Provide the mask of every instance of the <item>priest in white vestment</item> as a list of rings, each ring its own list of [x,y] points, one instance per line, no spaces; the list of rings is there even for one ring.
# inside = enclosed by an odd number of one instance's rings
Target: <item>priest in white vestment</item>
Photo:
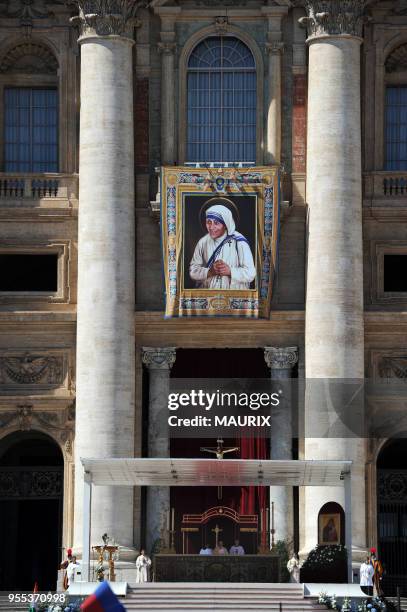
[[[136,560],[136,583],[141,583],[148,582],[148,570],[151,565],[151,560],[146,554],[143,548]]]
[[[373,596],[373,585],[374,569],[372,565],[369,557],[367,557],[365,561],[361,564],[360,569],[360,586],[362,590],[369,596]]]
[[[190,264],[190,276],[196,283],[196,288],[225,289],[237,290],[250,288],[250,283],[255,279],[256,273],[253,257],[248,241],[244,236],[235,230],[235,222],[231,211],[225,205],[212,205],[206,212],[206,226],[208,233],[197,242]]]
[[[236,555],[240,556],[245,554],[245,552],[243,546],[241,546],[238,539],[236,539],[233,546],[231,546],[229,553],[231,555]]]

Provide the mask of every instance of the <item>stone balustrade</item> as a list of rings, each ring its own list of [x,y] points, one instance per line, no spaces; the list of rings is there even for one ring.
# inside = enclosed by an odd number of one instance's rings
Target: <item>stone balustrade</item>
[[[385,200],[397,198],[407,198],[407,171],[379,171],[364,174],[364,197],[373,200]]]
[[[0,173],[0,204],[13,205],[23,205],[29,201],[38,201],[44,205],[77,207],[78,201],[78,176],[70,174],[48,173],[29,174],[15,173],[3,173]]]

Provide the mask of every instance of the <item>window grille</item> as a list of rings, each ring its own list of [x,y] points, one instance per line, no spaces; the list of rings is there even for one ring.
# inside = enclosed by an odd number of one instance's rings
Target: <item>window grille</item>
[[[407,86],[390,86],[386,88],[385,138],[386,150],[386,159],[385,170],[407,170]]]
[[[56,89],[8,88],[4,89],[4,172],[58,172],[58,113],[57,108],[58,98]]]
[[[213,36],[205,39],[195,47],[189,59],[187,78],[187,162],[235,163],[242,162],[256,164],[256,118],[257,102],[256,69],[253,55],[248,47],[237,38],[225,36]]]

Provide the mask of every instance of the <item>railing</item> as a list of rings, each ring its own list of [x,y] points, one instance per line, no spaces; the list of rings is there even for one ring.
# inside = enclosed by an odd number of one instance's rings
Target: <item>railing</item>
[[[389,171],[376,171],[378,172],[366,173],[364,176],[364,197],[376,200],[398,199],[407,198],[407,171],[397,171],[393,172]]]
[[[74,201],[78,201],[78,178],[76,175],[58,174],[38,174],[22,175],[6,173],[0,173],[0,203],[6,200],[15,202],[18,201],[56,199]]]

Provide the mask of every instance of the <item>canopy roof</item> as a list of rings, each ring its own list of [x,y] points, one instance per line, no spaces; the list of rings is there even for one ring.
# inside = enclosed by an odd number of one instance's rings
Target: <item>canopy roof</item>
[[[81,458],[88,481],[95,485],[134,486],[214,486],[282,485],[293,486],[343,486],[343,474],[350,472],[352,461],[282,460],[213,459],[175,458],[119,458],[101,459]]]

